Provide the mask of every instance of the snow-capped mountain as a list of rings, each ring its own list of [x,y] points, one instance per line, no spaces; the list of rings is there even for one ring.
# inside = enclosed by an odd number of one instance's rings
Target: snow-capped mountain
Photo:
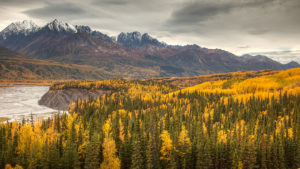
[[[9,25],[4,29],[0,32],[0,38],[5,39],[9,38],[11,36],[15,36],[19,35],[23,36],[27,36],[33,33],[38,31],[41,28],[32,21],[30,20],[23,20],[25,21],[11,23],[10,25]]]
[[[78,33],[85,33],[89,34],[98,39],[104,40],[110,42],[116,41],[113,39],[115,38],[109,37],[109,36],[98,31],[94,31],[88,26],[80,25],[76,25],[75,28],[76,28]]]
[[[123,32],[119,34],[117,39],[118,43],[122,44],[124,46],[131,47],[135,46],[152,45],[160,47],[166,47],[167,45],[166,43],[158,41],[158,40],[152,37],[147,33],[144,33],[143,35],[139,32],[135,31],[133,32],[125,33]]]
[[[135,32],[125,33],[123,32],[118,35],[117,39],[118,43],[119,43],[125,46],[141,46],[141,44],[142,36],[140,32],[134,31]]]
[[[47,24],[41,29],[44,29],[56,32],[71,33],[77,33],[77,31],[76,27],[70,24],[60,21],[59,21],[56,19],[51,22]]]
[[[54,20],[48,23],[44,26],[43,27],[39,27],[31,21],[25,21],[13,23],[8,26],[1,32],[0,33],[0,44],[13,48],[17,43],[21,43],[22,42],[20,41],[29,42],[37,38],[46,39],[47,39],[47,35],[48,36],[52,37],[57,36],[57,38],[64,34],[72,35],[79,34],[87,34],[92,37],[109,42],[115,42],[115,39],[107,35],[95,30],[92,30],[89,26],[79,25],[74,25],[55,19]]]
[[[98,39],[103,40],[108,42],[112,42],[116,43],[116,39],[96,30],[92,30],[89,26],[79,25],[74,25],[55,19],[44,26],[40,27],[31,21],[23,20],[25,21],[12,23],[0,32],[0,41],[5,44],[5,43],[14,44],[16,39],[20,40],[29,35],[32,35],[36,33],[40,35],[49,33],[53,34],[54,33],[58,35],[67,34],[86,33]],[[135,31],[130,33],[120,33],[117,38],[117,42],[122,45],[127,47],[138,46],[148,45],[152,45],[160,47],[167,47],[167,44],[163,43],[152,37],[146,33],[142,35],[140,32]]]
[[[74,25],[63,22],[56,19],[51,22],[47,24],[41,29],[48,31],[60,33],[68,33],[72,34],[79,33],[85,33],[89,34],[94,37],[102,40],[112,42],[113,40],[112,38],[105,34],[101,33],[102,32],[92,30],[89,26],[79,25]]]
[[[141,39],[142,45],[149,44],[156,46],[162,47],[166,47],[167,45],[166,43],[158,41],[158,40],[152,37],[147,33],[144,33],[142,36],[142,41]]]
[[[75,27],[77,30],[77,32],[82,33],[91,33],[92,31],[90,27],[88,26],[80,25],[76,25]]]

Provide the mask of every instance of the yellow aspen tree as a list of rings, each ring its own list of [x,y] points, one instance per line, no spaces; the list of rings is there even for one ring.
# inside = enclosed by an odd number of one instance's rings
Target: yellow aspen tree
[[[167,163],[170,159],[170,156],[173,148],[173,144],[171,139],[170,136],[169,132],[167,130],[163,130],[160,136],[161,140],[162,140],[162,144],[160,152],[162,156],[160,158],[161,160],[165,160]]]
[[[122,144],[124,144],[125,140],[124,127],[121,119],[119,119],[120,132],[119,135],[120,139]]]
[[[5,169],[13,169],[13,168],[10,164],[6,164],[5,167]]]
[[[293,129],[294,128],[289,128],[288,131],[288,138],[292,140],[294,138]]]
[[[23,169],[23,167],[17,164],[14,168],[15,169]]]
[[[178,148],[180,156],[184,156],[186,154],[191,152],[191,142],[189,137],[188,136],[188,132],[183,124],[182,127],[181,131],[179,135],[178,142]]]
[[[17,164],[14,168],[9,164],[6,164],[5,167],[5,169],[23,169],[23,167]]]
[[[100,166],[100,169],[119,169],[120,167],[120,161],[118,157],[116,155],[117,150],[116,147],[115,142],[112,137],[111,130],[111,125],[112,127],[111,121],[109,118],[105,123],[102,129],[104,133],[105,136],[103,144],[102,143],[103,149],[103,161]]]
[[[243,169],[243,164],[240,160],[238,163],[238,169]]]
[[[209,113],[205,112],[204,114],[203,112],[203,118],[205,123],[208,123],[209,119]]]
[[[218,130],[218,135],[217,139],[219,144],[223,143],[224,144],[228,143],[227,142],[227,134],[224,130],[220,130],[219,132]]]
[[[32,126],[28,124],[24,124],[20,129],[19,134],[19,143],[17,149],[18,154],[24,154],[26,152],[31,152],[32,150],[32,146],[35,139],[34,138],[34,134]]]

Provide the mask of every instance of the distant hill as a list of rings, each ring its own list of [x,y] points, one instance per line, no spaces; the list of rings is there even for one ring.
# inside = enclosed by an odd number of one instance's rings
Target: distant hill
[[[218,49],[209,49],[201,47],[197,45],[175,46],[171,46],[159,41],[146,33],[142,35],[140,32],[122,33],[118,36],[117,41],[111,37],[98,31],[93,30],[87,26],[76,26],[56,20],[55,20],[42,27],[37,27],[33,22],[23,22],[13,23],[3,30],[0,34],[0,44],[23,55],[40,59],[50,60],[65,64],[87,65],[96,70],[101,70],[98,75],[94,75],[91,77],[102,77],[111,78],[118,77],[134,79],[140,78],[180,76],[192,76],[240,71],[271,69],[279,70],[298,67],[300,66],[297,62],[293,62],[286,64],[282,64],[264,56],[253,56],[249,55],[240,57],[226,51]],[[77,77],[82,79],[87,76]]]
[[[232,81],[236,81],[243,80],[251,78],[264,76],[276,74],[276,73],[281,72],[278,70],[262,70],[258,71],[241,71],[229,73],[224,73],[208,75],[204,75],[189,77],[161,77],[157,78],[145,79],[144,81],[162,82],[174,85],[180,87],[188,87],[203,83],[204,82],[212,82],[222,80],[228,80],[228,82]]]
[[[79,79],[101,79],[108,78],[110,75],[102,69],[89,66],[78,65],[70,64],[64,64],[52,61],[48,61],[44,60],[29,58],[23,56],[4,47],[0,47],[0,81],[5,81],[30,80],[56,80]]]

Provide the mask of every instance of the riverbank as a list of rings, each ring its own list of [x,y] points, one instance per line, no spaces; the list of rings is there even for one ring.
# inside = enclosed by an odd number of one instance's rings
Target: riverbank
[[[21,121],[25,119],[31,118],[31,114],[39,118],[42,116],[47,118],[47,117],[51,116],[52,112],[57,112],[57,110],[56,109],[52,109],[48,107],[42,106],[38,104],[38,100],[49,90],[49,86],[41,85],[41,83],[35,83],[35,85],[19,85],[5,84],[9,86],[5,87],[0,87],[0,116],[2,121],[5,120],[9,119],[9,121],[13,121],[16,120]]]
[[[0,87],[9,87],[15,85],[31,85],[46,86],[50,86],[55,83],[60,83],[70,81],[74,81],[72,80],[0,80]]]
[[[0,81],[0,87],[9,87],[15,85],[36,85],[49,86],[54,83],[59,81],[51,80],[42,80],[26,81],[27,80],[23,81],[12,81],[6,80],[8,81]]]

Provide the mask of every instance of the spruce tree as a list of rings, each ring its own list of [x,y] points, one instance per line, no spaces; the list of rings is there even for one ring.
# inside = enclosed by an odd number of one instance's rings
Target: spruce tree
[[[135,169],[140,169],[144,168],[143,164],[144,162],[143,157],[141,153],[142,149],[141,151],[141,144],[140,139],[137,135],[134,139],[133,144],[134,146],[133,147],[132,158],[131,156],[132,161],[131,164],[132,164],[130,168]]]
[[[95,134],[94,134],[90,142],[88,142],[86,151],[86,155],[84,168],[87,169],[98,169],[100,165],[99,155],[100,149],[100,139],[99,135]]]
[[[64,149],[62,159],[61,161],[61,165],[63,169],[78,169],[79,167],[78,155],[77,150],[75,146],[72,142],[68,140],[66,144],[66,147]]]
[[[149,169],[154,169],[153,158],[153,150],[152,139],[152,135],[150,135],[147,143],[146,158],[146,168]]]

